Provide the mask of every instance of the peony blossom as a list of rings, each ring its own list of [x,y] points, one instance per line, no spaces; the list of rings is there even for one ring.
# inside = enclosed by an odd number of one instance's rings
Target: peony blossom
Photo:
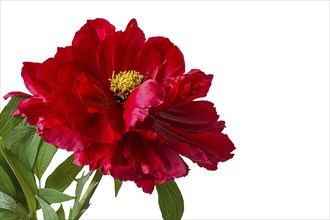
[[[139,28],[135,19],[131,20],[124,31],[116,31],[114,26],[104,19],[89,20],[75,35],[71,46],[58,49],[54,57],[48,59],[42,63],[25,62],[21,72],[26,86],[32,95],[21,101],[15,113],[26,117],[29,124],[37,126],[39,135],[43,136],[45,140],[59,148],[74,152],[75,165],[89,165],[91,170],[101,168],[102,172],[122,181],[133,181],[147,193],[152,193],[155,183],[162,183],[187,175],[189,170],[181,155],[209,170],[216,170],[218,163],[232,158],[235,147],[227,135],[222,133],[226,123],[220,120],[213,103],[208,101],[194,100],[207,95],[213,76],[195,68],[185,73],[184,55],[169,39],[162,37],[153,37],[146,39],[143,31]],[[22,94],[18,92],[11,92],[6,97]]]

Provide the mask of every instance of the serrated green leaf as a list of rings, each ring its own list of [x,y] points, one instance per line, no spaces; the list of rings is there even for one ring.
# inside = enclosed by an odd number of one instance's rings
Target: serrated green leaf
[[[115,196],[116,198],[122,185],[122,181],[118,180],[119,179],[114,179],[114,184],[115,192]]]
[[[55,203],[59,203],[70,200],[76,198],[71,196],[70,196],[54,189],[51,189],[45,188],[43,189],[39,189],[39,193],[38,195],[49,204]]]
[[[91,174],[92,174],[90,171],[87,175],[82,174],[82,177],[77,180],[77,183],[75,193],[75,199],[73,207],[70,211],[69,220],[73,220],[76,219],[77,215],[78,217],[80,213],[77,213],[77,211],[79,203],[83,188],[85,184],[88,180]]]
[[[59,165],[47,179],[45,188],[52,188],[62,192],[74,181],[78,173],[82,170],[83,166],[78,166],[74,164],[73,163],[74,159],[72,154],[63,162]]]
[[[27,97],[18,96],[14,96],[16,97],[12,97],[8,103],[0,114],[0,132],[1,136],[3,136],[2,134],[7,130],[13,130],[23,119],[22,117],[16,116],[12,116],[12,114],[16,109],[18,105],[22,99],[26,98]]]
[[[59,220],[59,219],[54,209],[45,201],[37,195],[35,195],[35,196],[39,203],[41,207],[43,214],[44,219],[47,220]]]
[[[56,212],[59,219],[60,220],[65,220],[65,214],[62,204],[61,204],[59,208]]]
[[[33,169],[35,173],[39,180],[40,180],[45,171],[49,165],[53,157],[57,151],[57,148],[50,144],[49,144],[42,139],[40,142],[39,150],[37,156]]]
[[[29,211],[32,219],[36,218],[36,210],[37,204],[35,199],[33,195],[37,193],[37,188],[34,176],[32,172],[9,151],[4,148],[5,147],[0,147],[0,151],[3,156],[12,170],[21,186],[25,196],[28,206]]]
[[[175,182],[176,181],[172,181],[161,184],[156,184],[156,188],[158,193],[158,200],[160,209],[164,220],[180,220],[182,217],[184,210],[184,202],[180,190]]]
[[[0,191],[5,193],[14,198],[16,197],[16,192],[15,187],[9,176],[0,164]]]
[[[19,217],[26,218],[27,218],[28,213],[27,210],[25,210],[24,206],[19,203],[16,202],[13,198],[6,194],[2,192],[0,192],[0,209],[2,209],[10,211],[16,213]]]
[[[39,135],[34,132],[26,134],[21,140],[20,140],[13,144],[13,145],[10,151],[30,170],[32,170],[34,164],[36,159],[40,142],[41,138]]]

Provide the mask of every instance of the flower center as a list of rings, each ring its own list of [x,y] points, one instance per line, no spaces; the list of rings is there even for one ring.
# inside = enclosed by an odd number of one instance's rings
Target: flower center
[[[139,74],[137,71],[133,70],[128,70],[130,71],[120,71],[115,77],[113,71],[112,78],[109,78],[110,84],[110,89],[114,94],[115,97],[117,101],[122,103],[126,101],[131,92],[139,85],[142,83],[143,79],[143,75]]]

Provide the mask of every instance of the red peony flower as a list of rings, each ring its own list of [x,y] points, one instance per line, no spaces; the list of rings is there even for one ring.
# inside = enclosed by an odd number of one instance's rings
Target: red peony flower
[[[183,54],[169,39],[162,37],[152,37],[147,40],[134,18],[129,23],[125,31],[115,31],[115,27],[104,19],[90,20],[76,33],[71,46],[59,48],[55,56],[41,63],[23,62],[22,75],[26,86],[32,94],[20,103],[15,113],[26,117],[29,124],[38,126],[38,132],[48,142],[59,148],[74,152],[76,165],[89,165],[91,170],[101,168],[104,175],[110,173],[113,177],[123,181],[132,180],[147,193],[153,192],[155,182],[160,183],[188,175],[188,167],[180,156],[185,156],[208,170],[216,170],[219,162],[223,162],[233,157],[231,153],[235,148],[229,137],[221,132],[225,126],[224,121],[218,121],[219,117],[212,102],[206,101],[193,101],[197,98],[206,96],[212,81],[213,75],[207,75],[198,69],[194,69],[185,74],[185,66]],[[17,91],[7,95],[7,97],[19,94]]]

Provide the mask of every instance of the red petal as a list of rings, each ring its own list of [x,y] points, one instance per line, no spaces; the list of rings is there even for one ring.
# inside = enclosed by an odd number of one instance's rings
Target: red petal
[[[178,78],[173,80],[169,80],[163,85],[166,86],[166,93],[163,104],[153,109],[153,111],[162,111],[165,109],[178,105],[190,102],[197,98],[200,98],[206,96],[212,81],[213,75],[207,75],[199,70],[194,69],[189,72]]]
[[[173,127],[170,123],[163,121],[150,117],[146,121],[157,133],[167,140],[172,143],[177,143],[186,144],[193,148],[198,148],[204,153],[207,158],[205,164],[209,164],[209,161],[216,162],[223,162],[233,157],[231,153],[235,148],[233,144],[228,137],[228,136],[220,132],[220,130],[211,128],[209,130],[202,132],[189,132]],[[191,155],[191,153],[199,153],[199,151],[190,150],[190,152],[183,153],[181,148],[177,152],[190,158],[193,158],[194,155]],[[199,159],[194,161],[204,164],[200,160],[201,156],[196,155]],[[207,168],[209,167],[203,166]]]
[[[185,69],[184,57],[179,48],[172,43],[169,39],[162,37],[152,37],[147,40],[141,50],[141,53],[139,57],[137,70],[144,75],[146,79],[153,79],[161,83],[168,78],[180,76],[184,73]]]
[[[219,122],[217,121],[219,117],[214,107],[214,104],[208,101],[195,101],[173,107],[161,112],[152,113],[153,117],[157,117],[157,120],[161,120],[171,124],[171,126],[187,131],[192,132],[200,132],[208,130],[217,130],[222,131],[224,127],[224,122]]]
[[[130,133],[126,137],[124,153],[128,161],[134,166],[137,173],[139,173],[138,177],[135,181],[138,186],[142,187],[145,192],[151,193],[153,189],[153,185],[151,188],[150,180],[161,182],[170,180],[187,175],[188,171],[188,167],[179,155],[171,149],[168,145],[159,143],[155,141],[151,141],[143,139],[138,135]]]
[[[74,156],[75,158],[74,164],[79,165],[89,165],[91,171],[99,168],[101,167],[104,168],[102,169],[111,167],[111,158],[113,157],[113,153],[115,146],[116,145],[103,144],[94,142],[92,145],[79,152],[75,152]],[[106,173],[103,174],[107,174],[107,171]]]
[[[13,91],[15,92],[10,92],[3,97],[5,100],[6,100],[11,97],[16,96],[31,97],[32,97],[31,95],[18,91]]]
[[[45,62],[45,64],[36,63],[28,62],[24,62],[23,65],[24,65],[22,69],[22,76],[24,80],[25,85],[27,88],[34,96],[41,97],[47,100],[50,99],[52,91],[54,91],[54,88],[46,81],[47,82],[41,81],[38,77],[38,75],[42,75],[44,73],[44,69],[49,67],[48,66],[48,62]],[[54,80],[54,77],[51,77],[50,80]],[[44,68],[40,67],[44,64]],[[43,73],[37,73],[41,71]]]
[[[47,117],[45,116],[51,114],[52,110],[52,106],[48,103],[44,103],[42,99],[36,98],[27,98],[29,99],[22,100],[18,106],[17,110],[13,113],[16,115],[16,114],[27,117],[27,122],[32,125],[36,125],[38,122],[40,117]]]
[[[90,113],[102,111],[104,109],[108,107],[115,102],[114,98],[112,98],[111,94],[110,89],[104,88],[104,86],[96,79],[90,75],[88,75],[84,73],[83,73],[78,76],[75,79],[74,83],[74,87],[82,102],[86,107]]]
[[[83,136],[87,139],[91,141],[95,141],[105,143],[112,143],[114,140],[121,139],[122,135],[121,130],[122,132],[123,123],[120,110],[110,106],[106,106],[103,108],[93,112],[88,111],[81,101],[79,97],[74,96],[71,92],[62,91],[54,94],[53,106],[53,110],[61,121],[69,127],[77,132]]]
[[[115,27],[106,20],[104,19],[96,19],[94,20],[88,20],[86,24],[76,33],[72,43],[72,52],[74,60],[78,61],[81,66],[85,69],[89,71],[99,78],[100,77],[102,82],[106,84],[108,77],[104,75],[100,75],[99,68],[97,64],[97,60],[100,44],[108,37],[115,33]]]
[[[90,142],[85,139],[77,132],[68,127],[58,120],[58,118],[53,117],[47,117],[47,118],[39,120],[38,124],[37,124],[39,129],[38,130],[40,135],[44,137],[45,141],[54,145],[59,148],[65,149],[68,151],[80,151],[89,146]]]
[[[132,19],[127,26],[125,31],[116,32],[114,36],[107,38],[102,44],[98,60],[99,62],[99,66],[104,74],[108,74],[108,78],[111,78],[113,72],[117,73],[121,71],[136,70],[137,57],[145,41],[145,37],[143,31],[139,28],[137,23],[135,19]]]
[[[125,122],[126,130],[127,132],[129,129],[129,127],[134,127],[137,121],[143,121],[146,116],[147,116],[149,112],[149,108],[157,106],[161,104],[164,96],[164,91],[160,85],[156,81],[152,80],[147,80],[140,85],[136,88],[135,88],[126,101],[123,106],[124,109],[123,114],[123,118]]]

